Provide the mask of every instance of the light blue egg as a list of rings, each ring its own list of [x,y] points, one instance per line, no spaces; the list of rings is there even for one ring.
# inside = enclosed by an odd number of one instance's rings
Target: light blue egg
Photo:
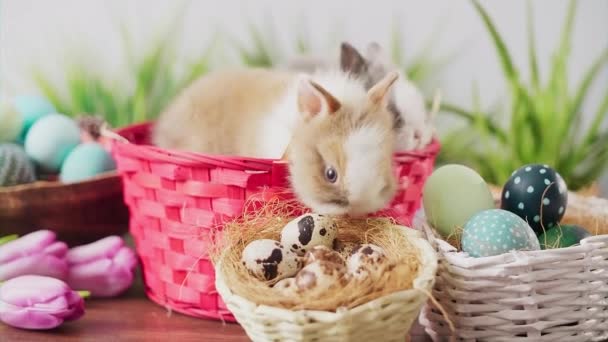
[[[62,166],[60,176],[60,180],[64,182],[75,182],[85,180],[104,172],[114,170],[116,167],[114,161],[109,153],[100,144],[93,142],[88,143],[84,143],[76,147],[66,158]]]
[[[29,130],[36,121],[49,114],[57,112],[56,108],[47,100],[43,97],[31,95],[22,95],[20,96],[16,96],[14,100],[16,110],[22,115],[24,123],[20,133],[20,141],[23,142]]]
[[[25,141],[25,145],[26,153],[45,171],[54,173],[59,171],[64,160],[67,156],[80,142],[80,130],[75,121],[61,114],[51,114],[45,116],[34,123],[27,135]]]
[[[499,209],[488,209],[480,212],[472,216],[465,225],[461,242],[463,251],[474,257],[484,257],[502,254],[514,250],[540,250],[538,238],[532,229],[525,221],[515,214],[505,210]]]

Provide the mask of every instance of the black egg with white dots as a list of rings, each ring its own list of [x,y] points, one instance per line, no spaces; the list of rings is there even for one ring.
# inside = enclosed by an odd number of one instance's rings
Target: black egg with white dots
[[[505,184],[502,191],[501,204],[501,208],[516,214],[526,221],[535,232],[538,235],[558,224],[562,218],[566,210],[568,193],[566,184],[560,175],[553,169],[547,165],[537,164],[528,164],[520,168],[514,172]]]

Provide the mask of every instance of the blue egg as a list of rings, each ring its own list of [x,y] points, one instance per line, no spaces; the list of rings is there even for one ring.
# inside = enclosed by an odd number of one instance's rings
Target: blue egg
[[[484,257],[502,254],[514,250],[539,250],[540,246],[539,241],[535,233],[529,225],[521,218],[517,215],[508,211],[501,209],[488,209],[480,212],[471,217],[465,225],[461,240],[462,250],[473,257]]]
[[[49,114],[57,112],[56,108],[47,100],[44,97],[29,95],[16,96],[14,100],[16,110],[22,115],[24,123],[20,133],[20,140],[24,141],[29,130],[36,121]]]
[[[115,163],[110,154],[100,144],[93,142],[84,143],[76,147],[66,158],[62,166],[60,176],[60,180],[64,182],[75,182],[85,180],[93,177],[101,173],[113,170],[116,168]]]
[[[34,123],[27,135],[25,141],[25,149],[27,154],[45,171],[54,173],[59,171],[64,160],[67,156],[80,142],[80,130],[75,121],[61,114],[51,114],[45,116]]]

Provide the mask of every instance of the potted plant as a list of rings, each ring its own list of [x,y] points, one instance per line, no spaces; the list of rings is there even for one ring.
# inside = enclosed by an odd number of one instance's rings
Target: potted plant
[[[489,15],[477,0],[471,0],[493,41],[508,88],[509,108],[501,110],[484,110],[476,103],[470,111],[446,102],[442,106],[443,110],[462,118],[468,123],[464,128],[452,131],[443,138],[444,145],[439,163],[456,162],[473,167],[488,181],[501,187],[514,169],[529,163],[542,163],[552,165],[561,175],[572,191],[582,191],[592,188],[592,193],[597,194],[597,180],[608,166],[608,131],[601,129],[608,119],[608,94],[604,88],[605,95],[588,125],[582,125],[582,108],[590,89],[600,71],[608,64],[608,47],[606,47],[587,69],[583,77],[574,89],[570,89],[567,71],[568,61],[571,50],[571,37],[576,7],[576,1],[570,1],[559,45],[554,54],[547,77],[541,77],[537,60],[531,6],[528,6],[528,61],[530,69],[529,82],[525,81],[514,63],[507,47]],[[499,122],[501,115],[505,122]]]

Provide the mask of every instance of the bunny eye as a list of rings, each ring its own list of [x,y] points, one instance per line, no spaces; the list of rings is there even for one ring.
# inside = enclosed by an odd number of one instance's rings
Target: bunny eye
[[[337,179],[338,175],[336,169],[330,166],[325,169],[325,179],[331,183],[335,183]]]

